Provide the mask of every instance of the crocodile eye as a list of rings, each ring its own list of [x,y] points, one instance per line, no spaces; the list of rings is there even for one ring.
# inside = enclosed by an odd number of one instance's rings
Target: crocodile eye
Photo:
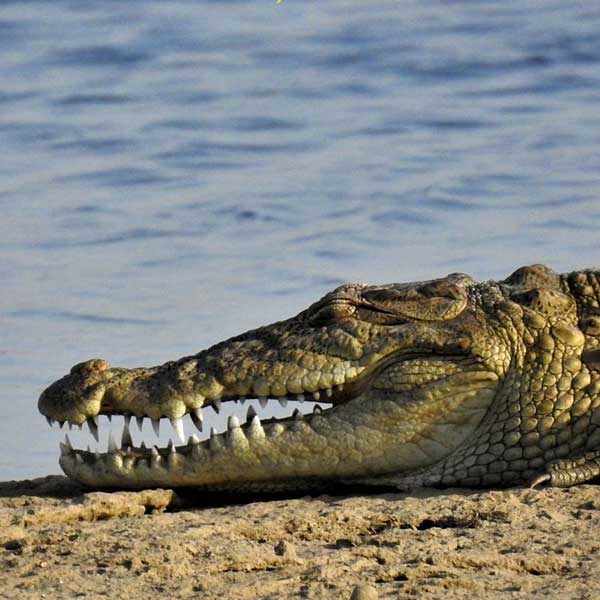
[[[394,289],[393,287],[373,288],[366,290],[362,295],[366,303],[374,310],[396,316],[401,319],[436,321],[453,319],[463,312],[468,300],[468,296],[466,290],[447,278],[442,280],[437,280],[414,287]]]
[[[340,322],[348,319],[355,315],[356,309],[353,305],[347,302],[332,302],[334,303],[329,303],[323,306],[313,315],[312,320],[320,324],[330,322]]]
[[[358,308],[357,313],[357,318],[362,321],[366,321],[370,323],[385,325],[396,325],[407,322],[406,318],[400,315],[378,310],[372,306],[367,306],[363,305]]]

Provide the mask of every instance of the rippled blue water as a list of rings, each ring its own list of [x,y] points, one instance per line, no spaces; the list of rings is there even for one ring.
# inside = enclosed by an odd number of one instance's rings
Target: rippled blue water
[[[594,2],[413,2],[301,1],[108,2],[18,1],[0,4],[0,413],[0,479],[57,472],[57,437],[35,410],[39,391],[77,362],[97,355],[123,366],[154,364],[189,353],[245,329],[293,314],[330,288],[347,280],[383,282],[428,278],[460,270],[481,278],[504,276],[520,264],[543,261],[563,270],[597,264],[600,216],[600,7]]]

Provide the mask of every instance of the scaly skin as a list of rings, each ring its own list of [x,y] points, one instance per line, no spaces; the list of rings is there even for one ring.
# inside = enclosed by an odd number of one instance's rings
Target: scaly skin
[[[193,435],[187,445],[159,449],[133,448],[127,431],[121,449],[111,446],[106,454],[84,452],[63,444],[60,464],[68,476],[89,486],[136,488],[156,486],[187,486],[216,490],[269,490],[316,487],[331,481],[396,486],[403,489],[420,486],[497,486],[532,482],[566,486],[590,479],[600,474],[600,272],[591,270],[559,275],[540,264],[519,269],[503,281],[478,283],[462,273],[427,282],[380,286],[346,285],[333,291],[296,317],[242,334],[189,357],[157,367],[133,369],[112,368],[106,361],[97,358],[78,365],[42,393],[38,409],[51,420],[80,424],[87,421],[94,433],[96,415],[118,414],[171,419],[176,429],[187,412],[199,423],[203,407],[242,398],[281,399],[310,398],[332,403],[327,410],[264,422],[251,412],[245,426],[230,418],[228,430],[200,443]]]

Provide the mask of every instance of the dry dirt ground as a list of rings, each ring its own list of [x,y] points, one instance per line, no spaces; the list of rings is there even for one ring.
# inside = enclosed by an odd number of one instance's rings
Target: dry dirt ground
[[[244,504],[198,505],[198,500],[180,497],[171,490],[105,493],[84,491],[61,476],[27,481],[0,483],[0,598],[191,598],[224,600],[301,598],[320,599],[425,598],[523,598],[600,599],[600,487],[588,485],[570,489],[514,489],[503,491],[426,490],[412,494],[385,494],[305,497],[251,501]],[[374,589],[353,592],[356,586],[367,584]]]

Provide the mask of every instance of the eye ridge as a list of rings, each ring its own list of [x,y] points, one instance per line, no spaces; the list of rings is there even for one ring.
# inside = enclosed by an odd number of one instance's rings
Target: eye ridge
[[[346,300],[334,300],[325,304],[316,311],[311,320],[321,323],[327,321],[341,321],[346,320],[351,317],[356,313],[356,305]]]
[[[385,309],[383,307],[372,304],[362,302],[356,305],[358,309],[366,309],[372,312],[382,314],[398,318],[402,315],[400,313]]]
[[[398,312],[387,309],[382,306],[363,301],[351,301],[347,299],[342,299],[336,298],[322,305],[312,317],[313,322],[320,323],[329,322],[333,321],[340,322],[346,321],[352,318],[369,321],[368,314],[372,314],[374,322],[381,322],[381,318],[385,318],[389,323],[392,319],[394,323],[406,322],[406,317]],[[360,314],[366,312],[367,314]]]

